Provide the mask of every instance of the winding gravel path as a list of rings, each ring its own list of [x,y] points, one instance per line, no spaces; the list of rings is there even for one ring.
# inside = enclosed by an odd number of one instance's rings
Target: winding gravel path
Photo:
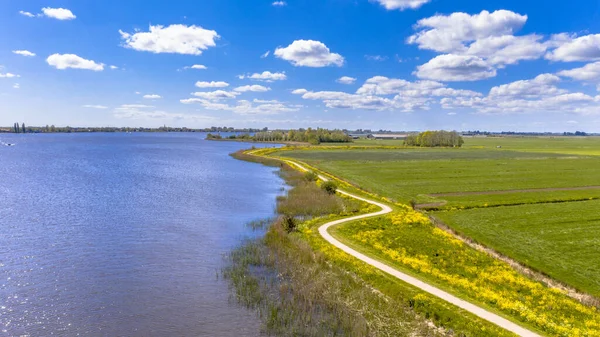
[[[364,198],[338,189],[337,192],[368,203],[380,207],[380,211],[337,220],[327,223],[319,227],[319,232],[322,237],[331,244],[349,254],[368,264],[426,292],[442,299],[479,317],[486,320],[520,336],[535,337],[541,337],[541,336],[510,321],[500,316],[450,294],[442,290],[420,280],[399,271],[379,261],[369,257],[347,246],[330,235],[328,231],[330,227],[344,223],[366,218],[379,216],[392,212],[392,208],[382,203]],[[293,161],[285,160],[285,162],[298,168],[302,171],[308,171],[305,167]],[[324,176],[319,175],[319,179],[325,181],[330,180]]]

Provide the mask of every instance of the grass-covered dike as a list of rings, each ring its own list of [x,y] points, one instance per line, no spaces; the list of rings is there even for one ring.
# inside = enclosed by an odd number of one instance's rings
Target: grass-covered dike
[[[371,205],[329,193],[311,178],[276,160],[248,155],[242,152],[234,154],[236,158],[281,167],[280,173],[291,187],[286,196],[278,198],[278,211],[281,215],[272,222],[263,238],[247,242],[231,254],[231,265],[223,271],[224,276],[230,280],[235,298],[244,305],[257,311],[264,323],[264,329],[267,334],[285,336],[511,336],[508,332],[416,289],[345,254],[325,242],[317,232],[318,226],[333,219],[374,211]],[[291,231],[287,223],[289,216],[294,219],[296,227]]]

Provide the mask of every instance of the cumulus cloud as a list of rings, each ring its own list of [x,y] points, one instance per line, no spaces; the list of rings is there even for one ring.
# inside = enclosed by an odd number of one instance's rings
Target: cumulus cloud
[[[13,86],[14,89],[19,89],[20,88],[20,84],[19,83],[15,83]]]
[[[206,70],[207,68],[207,67],[203,65],[196,64],[189,67],[192,69],[202,70]]]
[[[253,92],[264,92],[269,91],[272,89],[271,88],[259,85],[244,85],[246,86],[241,86],[234,89],[234,91],[241,92],[246,92],[250,91]]]
[[[314,67],[336,66],[341,67],[344,63],[344,57],[336,53],[332,53],[328,47],[322,42],[311,40],[296,40],[288,46],[284,48],[280,47],[275,50],[274,55],[279,58],[288,61],[295,66]]]
[[[220,38],[216,31],[205,29],[199,26],[192,25],[188,26],[180,24],[174,24],[166,27],[159,25],[154,26],[150,25],[148,32],[137,31],[132,34],[119,30],[122,39],[124,47],[140,51],[145,51],[155,53],[171,53],[193,55],[201,55],[204,50],[216,46],[216,40]]]
[[[229,85],[229,83],[222,81],[213,81],[209,82],[205,81],[200,81],[196,82],[195,86],[199,88],[219,88],[228,87]]]
[[[17,78],[21,76],[16,74],[10,73],[0,73],[0,78]]]
[[[31,57],[36,56],[36,54],[27,50],[13,50],[15,51],[11,51],[15,54],[22,55],[22,56]]]
[[[399,10],[412,9],[416,9],[427,3],[432,0],[369,0],[372,2],[377,2],[388,10]]]
[[[76,17],[69,9],[59,8],[54,8],[46,7],[41,9],[44,16],[60,20],[72,20],[76,18]]]
[[[280,7],[286,6],[288,4],[284,1],[276,1],[272,3],[273,6]]]
[[[496,97],[501,96],[508,97],[506,96],[531,98],[558,95],[567,93],[567,91],[560,89],[555,86],[561,80],[558,76],[551,74],[541,74],[533,79],[516,81],[511,83],[493,87],[490,91],[489,96],[494,96]]]
[[[308,92],[308,90],[304,89],[296,89],[292,91],[292,94],[301,95],[302,95]]]
[[[346,109],[385,110],[408,112],[419,110],[429,110],[431,105],[439,103],[439,98],[452,97],[478,97],[482,94],[468,90],[459,90],[447,87],[443,83],[432,81],[422,81],[412,82],[401,79],[397,79],[380,76],[376,76],[369,79],[354,93],[350,93],[334,91],[320,91],[314,92],[303,89],[297,89],[293,93],[301,95],[303,99],[312,100],[321,100],[327,108]]]
[[[239,95],[241,93],[237,92],[220,90],[215,90],[217,91],[207,92],[198,92],[192,93],[192,95],[206,100],[215,100],[228,99],[232,99]]]
[[[356,80],[356,78],[353,78],[348,76],[344,76],[340,78],[335,81],[342,84],[353,84]]]
[[[485,59],[489,64],[500,65],[515,64],[522,60],[534,60],[542,57],[548,48],[547,44],[542,42],[543,37],[535,34],[523,36],[504,35],[500,36],[492,36],[480,39],[472,43],[464,53],[480,57]]]
[[[517,36],[513,34],[521,29],[529,17],[511,11],[503,10],[498,10],[491,13],[485,10],[477,14],[472,15],[465,13],[453,13],[449,15],[437,15],[419,20],[415,27],[417,32],[407,39],[407,43],[416,45],[421,49],[431,50],[446,54],[437,57],[418,68],[416,74],[422,73],[421,78],[429,78],[439,80],[470,81],[483,79],[495,76],[497,69],[526,60],[533,60],[541,58],[550,49],[565,43],[569,36],[565,34],[557,34],[547,39],[543,36],[535,34]],[[466,74],[471,70],[473,74]]]
[[[476,81],[496,76],[496,70],[489,65],[486,61],[476,56],[447,54],[437,56],[426,63],[418,67],[414,74],[420,78],[441,81]]]
[[[241,79],[250,79],[254,80],[261,81],[271,82],[279,80],[284,80],[288,79],[284,72],[277,72],[273,73],[269,71],[263,71],[262,73],[258,73],[243,75],[239,75],[238,78]]]
[[[505,10],[498,10],[491,13],[485,10],[478,14],[472,15],[465,13],[458,12],[447,15],[439,15],[419,20],[415,27],[420,30],[417,33],[409,37],[407,42],[411,44],[417,44],[420,49],[426,49],[446,53],[466,51],[465,43],[493,36],[513,35],[516,31],[520,30],[527,20],[527,16]]]
[[[580,92],[572,92],[556,87],[560,80],[555,74],[542,74],[531,80],[521,80],[491,88],[489,94],[484,97],[463,97],[443,98],[440,103],[444,109],[471,109],[481,113],[534,113],[545,112],[587,114],[597,114],[599,110],[600,96],[593,97]]]
[[[600,60],[600,34],[593,34],[576,38],[569,41],[564,41],[568,38],[563,38],[563,43],[554,50],[546,55],[546,58],[553,61],[571,62],[576,61],[595,61]]]
[[[477,92],[469,90],[461,90],[449,88],[444,84],[439,82],[426,80],[422,81],[411,82],[403,79],[388,78],[383,76],[376,76],[367,80],[356,92],[357,94],[370,95],[400,95],[406,97],[423,97],[462,96],[473,97],[482,95]]]
[[[145,99],[158,99],[163,98],[159,95],[155,94],[147,94],[142,97]]]
[[[83,105],[82,107],[86,108],[99,109],[108,109],[108,107],[101,105]]]
[[[558,75],[571,78],[580,81],[585,82],[600,83],[600,62],[593,63],[589,63],[582,67],[568,70],[565,70],[558,72]]]
[[[24,16],[30,17],[34,17],[37,15],[34,15],[34,14],[30,12],[24,11],[20,10],[22,11],[19,11],[19,15],[20,14]]]
[[[78,69],[82,69],[96,71],[100,71],[104,70],[104,64],[100,63],[96,63],[95,61],[85,59],[77,55],[73,54],[54,54],[49,56],[46,60],[47,63],[57,69],[64,70],[68,68]]]

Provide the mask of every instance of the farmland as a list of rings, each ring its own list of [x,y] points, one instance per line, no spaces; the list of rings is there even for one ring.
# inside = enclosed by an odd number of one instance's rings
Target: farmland
[[[355,144],[363,147],[359,149],[327,147],[277,152],[277,155],[298,159],[344,179],[368,191],[406,204],[410,202],[434,206],[430,214],[441,219],[453,229],[499,252],[571,286],[595,296],[600,296],[600,253],[599,246],[600,222],[596,211],[600,205],[600,163],[600,138],[467,138],[463,149],[428,149],[399,147],[398,141],[390,141],[395,148],[379,149],[386,141],[378,141],[372,150],[364,147],[369,140],[362,140]]]

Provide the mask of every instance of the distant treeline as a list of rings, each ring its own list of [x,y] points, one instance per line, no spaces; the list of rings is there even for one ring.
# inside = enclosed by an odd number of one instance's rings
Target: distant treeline
[[[157,128],[131,127],[72,127],[68,126],[64,127],[58,127],[54,125],[38,126],[27,126],[24,124],[14,123],[12,128],[0,128],[0,132],[9,133],[66,133],[89,132],[240,132],[249,133],[267,130],[267,128],[259,129],[246,128],[238,129],[231,127],[213,127],[201,129],[195,129],[183,127],[170,127],[164,126]]]
[[[412,134],[406,137],[404,144],[409,146],[432,147],[461,147],[464,143],[462,136],[458,132],[454,131],[449,132],[441,130],[443,131],[428,131],[417,134]]]
[[[252,134],[247,133],[238,135],[232,135],[226,138],[228,139],[237,140],[246,140],[260,142],[300,142],[309,143],[315,145],[322,143],[341,143],[352,142],[352,138],[344,132],[340,130],[315,129],[307,128],[309,129],[304,129],[284,131],[263,131]],[[209,134],[206,139],[223,139],[222,136],[218,135]]]

